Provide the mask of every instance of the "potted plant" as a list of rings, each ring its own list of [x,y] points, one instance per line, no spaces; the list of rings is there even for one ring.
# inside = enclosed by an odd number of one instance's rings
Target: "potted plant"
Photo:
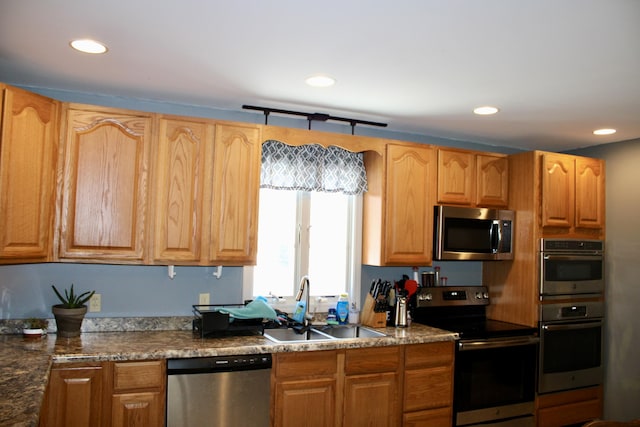
[[[94,295],[95,291],[88,291],[78,294],[74,294],[73,283],[69,290],[64,289],[64,297],[53,284],[52,287],[56,295],[60,299],[61,304],[52,305],[52,311],[56,320],[57,332],[58,336],[67,337],[75,337],[80,335],[80,330],[82,322],[87,311],[87,306],[84,304]]]
[[[46,319],[34,318],[30,318],[25,320],[22,332],[25,338],[39,338],[45,335],[47,330],[48,325],[48,321]]]

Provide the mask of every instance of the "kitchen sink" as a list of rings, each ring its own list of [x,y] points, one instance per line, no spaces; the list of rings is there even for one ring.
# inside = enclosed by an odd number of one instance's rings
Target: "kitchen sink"
[[[314,329],[311,329],[303,333],[299,333],[292,328],[287,328],[285,329],[268,329],[264,331],[264,336],[272,341],[279,343],[313,342],[335,340],[332,336],[325,334]]]
[[[356,325],[343,325],[339,326],[320,326],[312,328],[301,334],[292,328],[280,329],[268,329],[264,331],[264,336],[272,341],[279,343],[289,343],[310,342],[327,341],[344,339],[375,338],[386,337],[386,334],[364,327]]]
[[[358,325],[343,325],[341,326],[330,326],[317,328],[322,332],[338,339],[368,338],[375,338],[386,337],[387,335],[381,332]]]

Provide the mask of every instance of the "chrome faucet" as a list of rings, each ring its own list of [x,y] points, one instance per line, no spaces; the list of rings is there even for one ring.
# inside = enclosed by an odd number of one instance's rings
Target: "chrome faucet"
[[[310,316],[308,315],[310,308],[310,284],[308,276],[304,275],[301,279],[298,292],[295,299],[298,303],[302,298],[303,294],[306,290],[305,307],[305,311],[303,317],[303,325],[305,328],[309,326],[309,320]]]

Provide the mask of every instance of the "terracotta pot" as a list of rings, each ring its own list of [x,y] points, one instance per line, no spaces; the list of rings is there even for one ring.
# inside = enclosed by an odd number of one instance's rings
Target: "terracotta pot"
[[[59,304],[52,306],[52,312],[55,318],[57,329],[57,335],[64,337],[76,337],[80,335],[80,333],[82,322],[87,311],[87,305],[77,308],[65,308],[63,305]]]

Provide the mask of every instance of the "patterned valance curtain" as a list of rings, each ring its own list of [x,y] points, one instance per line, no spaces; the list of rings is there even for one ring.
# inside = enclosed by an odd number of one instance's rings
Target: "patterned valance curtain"
[[[272,140],[264,142],[262,148],[261,188],[327,192],[340,192],[350,195],[361,194],[367,190],[366,174],[362,154],[350,152],[341,148],[335,147],[325,148],[317,144],[297,146],[290,146],[278,141]]]

